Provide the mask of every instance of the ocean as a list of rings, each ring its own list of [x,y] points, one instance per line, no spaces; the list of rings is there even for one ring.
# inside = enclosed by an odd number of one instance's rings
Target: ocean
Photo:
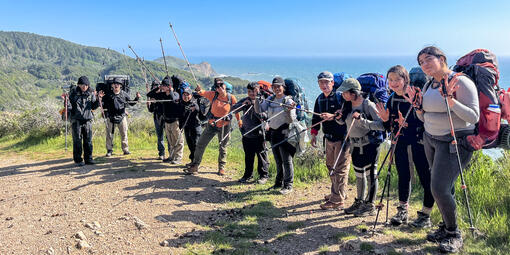
[[[409,70],[417,65],[416,56],[404,56],[400,57],[195,57],[191,58],[191,62],[196,63],[203,61],[209,62],[218,74],[233,76],[252,81],[265,80],[270,82],[275,75],[279,75],[285,78],[290,77],[298,78],[302,83],[309,101],[313,102],[320,93],[318,86],[316,77],[322,71],[327,70],[333,73],[340,72],[344,72],[356,77],[364,73],[373,72],[377,72],[385,75],[387,71],[391,66],[399,64],[404,66]],[[501,79],[499,83],[501,87],[507,88],[510,87],[510,57],[498,58]],[[458,57],[449,57],[449,65],[454,64]]]

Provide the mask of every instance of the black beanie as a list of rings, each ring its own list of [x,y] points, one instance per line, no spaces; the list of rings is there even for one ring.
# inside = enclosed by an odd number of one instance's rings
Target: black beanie
[[[172,82],[170,77],[169,76],[165,76],[161,83],[162,86],[171,86]]]
[[[79,77],[77,84],[80,85],[78,84],[83,84],[89,86],[90,84],[89,80],[86,76],[83,76]]]

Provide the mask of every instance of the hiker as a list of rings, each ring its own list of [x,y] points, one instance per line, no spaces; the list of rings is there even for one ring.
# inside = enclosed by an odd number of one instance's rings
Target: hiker
[[[272,146],[286,139],[289,131],[289,124],[296,121],[296,116],[295,104],[291,97],[284,94],[286,87],[285,83],[282,77],[276,76],[272,82],[272,88],[275,96],[271,96],[267,99],[278,103],[268,102],[270,101],[265,100],[261,103],[257,100],[255,100],[254,110],[258,113],[266,112],[268,119],[284,111],[284,113],[277,117],[269,121],[269,131],[271,139],[270,143]],[[280,193],[284,195],[291,193],[293,190],[293,180],[294,174],[293,157],[296,152],[296,148],[292,146],[289,142],[285,142],[271,149],[273,153],[277,170],[277,174],[274,185],[269,189],[272,190],[281,189]],[[291,106],[290,107],[281,105],[283,104]]]
[[[426,74],[433,77],[432,81],[425,85],[421,103],[413,101],[414,105],[419,108],[415,111],[420,119],[424,121],[424,144],[426,157],[431,167],[431,191],[442,217],[443,221],[436,231],[427,235],[427,240],[439,243],[439,250],[445,252],[458,252],[463,245],[463,239],[457,224],[456,211],[456,204],[453,192],[455,183],[460,172],[455,147],[452,143],[453,138],[451,132],[455,132],[458,143],[458,152],[462,168],[465,169],[471,158],[473,152],[468,149],[467,136],[474,134],[476,124],[480,118],[478,92],[475,84],[467,77],[463,75],[453,77],[456,73],[448,68],[446,55],[437,47],[430,46],[421,50],[417,56],[418,63]],[[451,119],[449,119],[445,101],[446,96],[451,112]],[[414,98],[415,90],[408,88],[409,98]],[[448,83],[445,94],[442,89],[446,79]],[[450,129],[450,121],[453,122],[454,130]]]
[[[73,143],[73,161],[79,166],[86,164],[90,165],[95,164],[92,157],[93,152],[92,135],[92,120],[94,117],[92,110],[99,108],[99,102],[96,97],[96,92],[90,87],[90,83],[87,76],[82,76],[78,78],[77,87],[73,87],[70,92],[68,101],[67,110],[71,120]],[[82,150],[83,152],[83,159],[82,156]]]
[[[403,125],[394,150],[394,155],[395,163],[398,175],[398,188],[399,202],[396,215],[391,218],[391,223],[396,226],[408,223],[408,210],[411,191],[411,171],[414,171],[411,164],[414,164],[424,191],[423,204],[421,210],[417,212],[418,218],[409,225],[419,228],[431,227],[430,215],[434,203],[434,199],[430,190],[430,172],[429,165],[426,159],[423,143],[423,122],[419,120],[410,103],[404,99],[405,88],[410,85],[410,79],[409,74],[403,66],[398,65],[390,68],[386,76],[388,80],[389,88],[393,91],[386,105],[381,102],[377,104],[377,109],[378,115],[384,123],[384,127],[394,137],[402,125]],[[411,111],[405,121],[404,116]]]
[[[184,132],[185,139],[190,152],[189,157],[190,161],[193,160],[197,142],[202,132],[201,124],[199,118],[198,120],[199,107],[196,99],[193,98],[192,90],[188,86],[188,88],[183,89],[182,97],[180,102],[181,108],[182,113],[179,120],[179,126],[182,137],[182,132]],[[191,162],[185,165],[189,168]]]
[[[326,165],[330,173],[331,185],[331,191],[329,195],[325,196],[326,202],[319,207],[324,210],[333,209],[342,210],[346,197],[346,189],[351,158],[348,141],[347,140],[336,167],[334,166],[337,156],[340,152],[346,133],[346,125],[341,125],[334,121],[335,113],[342,109],[344,101],[340,92],[336,92],[333,87],[334,85],[334,77],[331,72],[325,71],[318,74],[318,83],[319,87],[322,92],[316,99],[314,107],[314,112],[322,114],[320,116],[314,115],[312,118],[312,125],[314,125],[322,120],[328,120],[316,126],[311,129],[312,140],[311,138],[311,146],[317,147],[317,139],[318,131],[322,129],[325,144],[326,158]]]
[[[353,214],[358,217],[371,215],[375,215],[375,207],[374,202],[378,186],[378,182],[376,177],[377,165],[379,154],[379,146],[383,141],[382,137],[378,137],[374,131],[379,130],[384,131],[383,121],[376,115],[376,105],[368,99],[363,98],[361,85],[357,79],[351,78],[344,80],[338,90],[347,104],[342,111],[338,111],[337,122],[342,125],[347,124],[350,129],[353,124],[349,138],[351,150],[352,163],[355,171],[357,191],[357,197],[352,205],[343,211],[347,214]]]
[[[153,113],[153,119],[155,127],[157,138],[158,160],[165,160],[164,129],[165,131],[164,113],[163,102],[152,102],[148,104],[148,111]],[[160,83],[159,81],[153,81],[151,87],[151,91],[154,90],[159,91],[159,87]],[[170,149],[168,142],[167,143],[167,148]],[[162,93],[164,92],[159,92]]]
[[[172,164],[180,164],[182,159],[184,138],[180,135],[179,122],[180,115],[182,114],[179,104],[179,94],[173,90],[170,77],[166,76],[162,81],[160,87],[154,89],[147,94],[147,97],[153,98],[157,100],[166,100],[162,102],[163,112],[164,129],[168,144],[169,157],[163,160],[163,162],[169,162]]]
[[[99,97],[103,98],[103,103],[107,118],[106,146],[107,152],[106,157],[112,156],[113,150],[113,138],[115,125],[117,125],[121,136],[121,145],[124,155],[129,155],[130,153],[128,145],[128,128],[126,107],[129,105],[134,106],[140,98],[140,93],[137,91],[135,99],[133,102],[127,93],[121,89],[123,81],[121,78],[114,78],[112,84],[112,92],[107,94],[102,91],[99,92]]]
[[[215,135],[218,135],[219,148],[218,163],[218,175],[225,175],[225,170],[227,151],[226,147],[230,138],[231,124],[231,115],[232,105],[237,103],[235,96],[227,92],[226,86],[221,78],[214,78],[213,91],[203,91],[199,85],[197,85],[196,89],[197,94],[206,98],[210,101],[210,108],[208,114],[208,124],[198,140],[193,160],[190,166],[184,170],[186,175],[197,174],[199,166],[202,160],[203,155],[208,144]],[[239,113],[235,113],[235,116],[238,121],[239,128],[243,127],[240,118]]]
[[[261,132],[265,132],[263,124],[261,127],[247,134],[246,133],[262,123],[262,116],[255,112],[253,108],[257,96],[260,92],[259,84],[256,82],[250,82],[247,86],[248,96],[242,99],[232,107],[235,109],[244,106],[239,110],[244,112],[242,117],[243,125],[241,129],[243,149],[245,154],[245,169],[244,174],[241,179],[237,180],[241,183],[247,183],[252,178],[255,156],[257,156],[257,169],[259,176],[257,183],[264,184],[268,181],[268,171],[269,163],[267,153],[265,149],[265,135]]]

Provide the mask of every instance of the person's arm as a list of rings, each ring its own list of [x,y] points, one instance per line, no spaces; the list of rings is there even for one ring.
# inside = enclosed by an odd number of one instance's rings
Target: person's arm
[[[316,136],[321,128],[321,125],[317,125],[310,129],[310,131],[312,136]],[[314,114],[312,117],[312,126],[314,125],[322,120],[320,116]],[[320,112],[319,111],[319,96],[315,101],[314,108],[313,112],[322,113]]]
[[[287,121],[287,123],[291,123],[295,121],[297,117],[296,110],[295,108],[291,108],[293,109],[284,110],[288,112],[286,115]],[[289,98],[288,100],[284,100],[284,103],[288,105],[293,105],[294,101],[293,100]],[[285,107],[284,105],[283,107]]]
[[[261,99],[262,101],[261,103],[259,99],[256,99],[254,104],[254,108],[255,112],[259,114],[263,112],[266,112],[268,108],[268,102],[265,100]]]
[[[152,98],[156,99],[157,95],[158,93],[159,95],[159,87],[155,87],[155,88],[148,92],[147,95],[148,98]]]
[[[452,111],[461,119],[469,123],[474,124],[478,122],[480,117],[478,93],[475,84],[470,80],[466,77],[460,76],[462,77],[458,77],[458,83],[459,87],[456,92],[456,98],[452,98],[453,104],[450,104]]]
[[[363,108],[368,110],[368,112],[364,114],[370,115],[371,119],[373,120],[369,120],[366,118],[361,117],[359,120],[360,125],[361,125],[366,128],[372,130],[376,130],[385,131],[385,129],[382,121],[377,114],[375,104],[374,104],[370,102],[364,102],[362,103],[367,105]]]
[[[130,98],[128,94],[124,92],[125,97],[125,101],[128,102],[128,105],[133,106],[137,104],[140,97],[139,95],[140,95],[138,91],[134,100],[130,100]]]
[[[99,100],[98,100],[96,92],[94,91],[91,98],[91,108],[92,110],[96,110],[99,106]]]
[[[239,111],[238,110],[235,114],[235,116],[239,124],[239,126],[242,126],[242,121],[240,117]],[[231,95],[232,104],[235,105],[237,102],[237,100],[234,95]],[[232,107],[231,110],[232,110],[236,109]]]

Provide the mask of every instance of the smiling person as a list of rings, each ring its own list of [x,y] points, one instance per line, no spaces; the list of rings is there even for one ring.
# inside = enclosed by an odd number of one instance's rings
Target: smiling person
[[[417,107],[422,109],[416,111],[420,119],[424,121],[424,143],[426,156],[431,168],[431,191],[441,214],[443,222],[435,232],[427,235],[427,240],[440,243],[439,247],[442,252],[458,252],[463,245],[463,239],[457,224],[455,199],[453,192],[455,182],[460,174],[455,147],[452,143],[453,139],[451,133],[450,122],[445,101],[446,96],[451,112],[451,119],[458,142],[457,146],[462,168],[466,167],[471,158],[473,152],[468,149],[466,136],[473,134],[480,115],[477,89],[474,83],[464,75],[456,76],[454,72],[448,68],[447,59],[444,53],[438,47],[430,46],[423,49],[418,53],[417,60],[426,75],[432,76],[433,80],[424,87],[422,104],[414,102]],[[407,91],[410,98],[414,98],[414,91],[410,87]],[[448,84],[446,93],[441,90],[447,80]]]
[[[423,206],[421,210],[417,212],[418,218],[409,225],[420,228],[431,227],[430,214],[434,203],[434,199],[430,190],[430,172],[429,165],[426,159],[423,143],[423,122],[419,120],[410,103],[404,99],[405,88],[410,84],[409,74],[403,66],[399,65],[390,68],[387,73],[387,78],[389,87],[394,93],[391,94],[387,104],[379,103],[377,105],[378,116],[384,121],[384,126],[394,137],[399,129],[400,125],[403,125],[394,151],[394,155],[395,163],[398,175],[398,185],[399,205],[397,208],[397,214],[391,218],[391,223],[396,226],[408,223],[408,204],[411,192],[411,171],[415,171],[410,167],[413,162],[424,190]],[[404,123],[404,117],[408,111],[411,111]]]
[[[349,144],[346,144],[336,167],[334,167],[335,161],[344,141],[346,132],[346,125],[341,125],[334,121],[335,113],[343,108],[344,101],[340,92],[333,91],[334,77],[332,73],[328,71],[324,71],[319,74],[317,78],[319,87],[322,92],[315,101],[314,112],[320,113],[320,116],[314,115],[312,118],[312,126],[323,120],[328,120],[311,129],[312,138],[311,143],[313,147],[316,147],[318,133],[321,128],[325,139],[326,161],[326,165],[330,173],[331,185],[331,193],[325,197],[327,201],[319,206],[324,210],[333,209],[342,210],[346,196],[346,189],[351,159]]]

